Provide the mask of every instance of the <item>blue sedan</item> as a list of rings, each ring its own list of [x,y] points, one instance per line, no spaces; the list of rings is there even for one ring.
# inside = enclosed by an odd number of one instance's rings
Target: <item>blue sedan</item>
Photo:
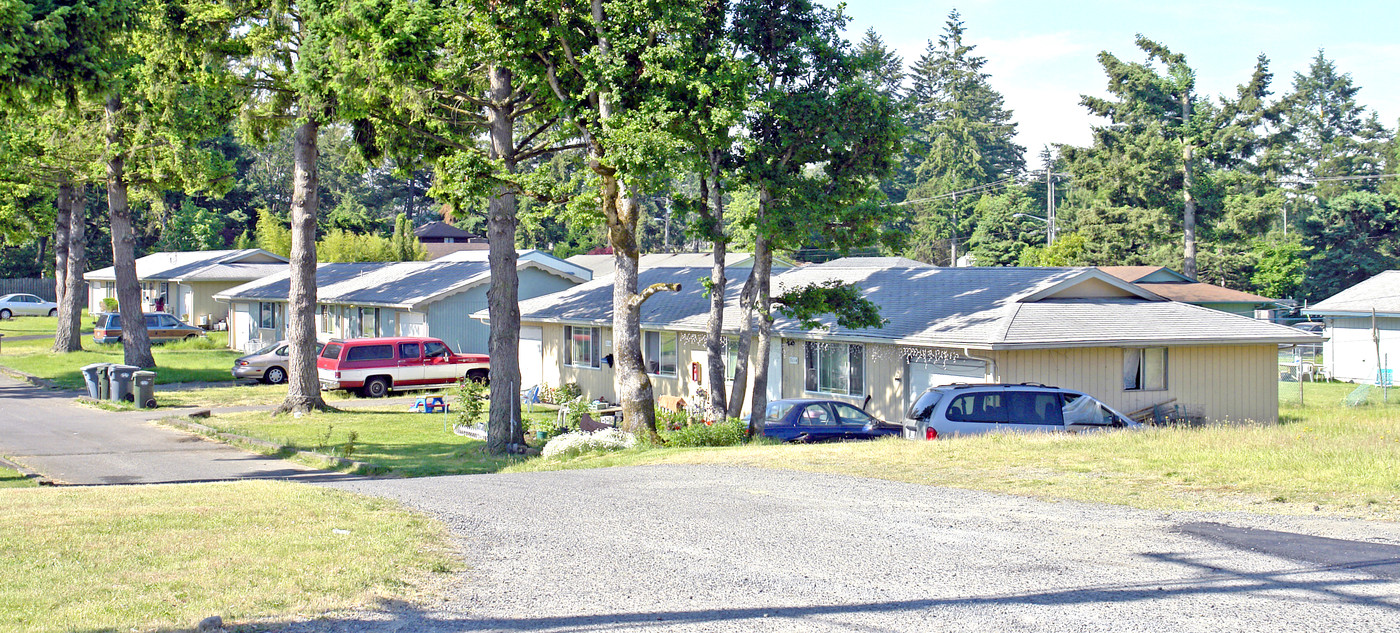
[[[872,416],[860,408],[845,402],[815,399],[784,399],[769,403],[765,417],[764,436],[790,442],[813,442],[874,439],[885,436],[899,436],[903,430],[900,426],[886,423]]]

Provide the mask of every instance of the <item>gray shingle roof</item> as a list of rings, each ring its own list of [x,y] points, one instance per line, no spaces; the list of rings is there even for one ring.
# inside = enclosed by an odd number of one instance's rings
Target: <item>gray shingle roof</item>
[[[244,284],[215,294],[216,298],[264,300],[286,300],[289,294],[290,284],[290,270],[284,266],[284,270],[276,275]],[[318,291],[322,287],[351,279],[368,270],[385,265],[382,263],[324,263],[317,266],[316,277]]]
[[[230,250],[163,252],[153,253],[137,259],[135,263],[137,278],[144,281],[149,280],[167,281],[172,280],[255,280],[267,275],[267,264],[242,262],[257,255],[259,259],[271,258],[282,261],[281,266],[285,267],[286,259],[260,249]],[[83,278],[91,280],[115,280],[115,267],[108,267],[86,273]],[[220,268],[231,265],[245,266],[248,268]],[[236,274],[249,275],[240,277]]]
[[[1076,283],[1101,282],[1134,293],[1134,286],[1090,268],[936,268],[923,265],[870,268],[865,261],[845,265],[803,266],[773,277],[773,294],[812,283],[834,279],[857,286],[865,297],[879,305],[887,324],[879,329],[845,330],[828,317],[819,320],[829,329],[809,332],[793,321],[779,316],[774,329],[789,337],[840,338],[938,346],[970,346],[984,348],[1053,347],[1087,344],[1098,345],[1229,343],[1315,343],[1316,337],[1288,328],[1200,307],[1162,300],[1144,292],[1141,298],[1109,299],[1055,299],[1053,293]],[[701,294],[698,280],[709,275],[709,268],[645,270],[639,274],[639,288],[657,282],[682,282],[682,293],[656,293],[643,305],[642,327],[704,331],[709,301]],[[611,324],[612,278],[608,276],[563,292],[521,303],[523,321]],[[735,330],[740,317],[736,300],[742,280],[729,286],[725,319],[728,330]]]
[[[1366,280],[1340,292],[1304,311],[1308,314],[1325,315],[1370,315],[1372,308],[1379,314],[1390,316],[1400,316],[1400,270],[1388,270],[1380,273]]]

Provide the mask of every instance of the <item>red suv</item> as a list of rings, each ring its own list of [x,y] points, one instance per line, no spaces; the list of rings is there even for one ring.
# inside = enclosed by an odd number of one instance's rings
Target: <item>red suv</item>
[[[440,339],[422,337],[381,337],[383,338],[333,339],[325,344],[317,360],[318,377],[322,390],[358,389],[367,397],[382,397],[392,390],[435,388],[450,385],[463,378],[485,382],[489,377],[489,356],[476,354],[456,354]]]

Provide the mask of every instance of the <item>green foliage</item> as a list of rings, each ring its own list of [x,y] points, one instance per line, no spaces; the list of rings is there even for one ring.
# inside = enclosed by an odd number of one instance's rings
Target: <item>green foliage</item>
[[[102,311],[110,313],[116,313],[119,308],[118,299],[111,297],[104,297],[101,301]]]
[[[225,248],[222,232],[225,226],[224,219],[213,211],[196,205],[190,199],[185,199],[171,215],[158,243],[158,248],[163,251],[184,251],[215,250]]]
[[[426,259],[426,253],[413,231],[412,225],[405,214],[400,214],[396,217],[394,231],[390,246],[395,260],[400,261],[416,261]]]
[[[1096,265],[1088,259],[1086,238],[1076,233],[1072,233],[1059,236],[1056,242],[1050,247],[1028,247],[1022,250],[1017,263],[1018,266],[1037,266],[1052,267]]]
[[[1015,265],[1026,247],[1043,241],[1046,228],[1045,223],[1025,216],[1037,214],[1038,210],[1030,199],[1018,189],[1012,189],[1002,194],[994,196],[984,196],[978,201],[973,213],[976,219],[974,232],[968,243],[977,266],[1006,266]]]
[[[474,380],[460,379],[453,391],[458,424],[462,426],[474,426],[483,421],[489,405],[487,399],[489,388],[484,383]]]
[[[1307,277],[1303,290],[1305,295],[1314,300],[1323,299],[1394,266],[1400,255],[1400,196],[1360,192],[1352,192],[1323,203],[1303,225],[1302,244],[1312,253]]]
[[[816,329],[826,325],[817,319],[824,315],[834,315],[836,324],[847,330],[883,327],[886,321],[879,315],[879,306],[861,296],[860,290],[856,286],[833,280],[810,284],[797,288],[785,290],[772,298],[778,312],[788,318],[796,320],[806,329]]]
[[[383,262],[400,261],[391,240],[377,235],[358,235],[339,230],[330,230],[317,244],[317,260],[323,262]]]
[[[1255,268],[1250,280],[1255,292],[1263,296],[1273,298],[1294,298],[1306,279],[1307,261],[1305,248],[1298,241],[1270,242],[1260,240],[1254,244],[1253,255],[1255,259]]]
[[[748,436],[747,424],[736,418],[729,419],[708,424],[701,422],[684,426],[677,430],[660,433],[666,447],[713,447],[732,446],[744,443]]]
[[[290,225],[267,209],[258,209],[258,216],[255,241],[257,247],[267,251],[287,258],[291,252],[291,234]]]

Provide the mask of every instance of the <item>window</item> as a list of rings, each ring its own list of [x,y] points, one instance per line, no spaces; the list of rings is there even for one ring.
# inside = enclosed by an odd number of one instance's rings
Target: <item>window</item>
[[[946,413],[946,417],[952,421],[1003,423],[1007,421],[1006,399],[1003,393],[974,393],[961,395],[953,399]]]
[[[352,361],[386,360],[394,358],[394,352],[393,345],[387,344],[380,345],[361,345],[352,347],[348,350],[346,361]]]
[[[565,326],[564,331],[565,343],[564,348],[566,365],[596,368],[600,367],[599,345],[600,329],[596,327],[581,327]]]
[[[159,327],[170,328],[177,327],[181,325],[173,316],[166,314],[160,314],[158,318]]]
[[[1131,348],[1124,350],[1123,381],[1123,390],[1142,390],[1146,391],[1166,389],[1166,367],[1167,359],[1166,348]]]
[[[765,426],[771,426],[777,424],[785,424],[784,418],[785,418],[794,405],[788,402],[769,403],[765,418]]]
[[[274,329],[276,326],[276,310],[277,304],[270,302],[259,302],[259,314],[258,327],[265,329]]]
[[[910,408],[906,416],[911,419],[923,421],[926,420],[942,397],[942,393],[935,391],[925,391]]]
[[[1066,425],[1112,426],[1115,418],[1099,403],[1087,396],[1075,394],[1064,394],[1063,420]]]
[[[835,426],[836,422],[835,418],[825,406],[820,404],[812,404],[803,409],[798,420],[798,424],[804,426]]]
[[[1064,426],[1062,407],[1059,394],[1053,393],[1025,391],[1016,391],[1008,394],[1010,407],[1009,414],[1009,422],[1019,424],[1027,424],[1047,426]]]
[[[677,373],[678,353],[677,334],[662,332],[644,332],[644,340],[643,355],[647,373],[674,377]]]
[[[841,425],[848,426],[864,427],[871,424],[875,423],[875,419],[857,407],[843,403],[834,403],[832,406],[835,410]]]
[[[418,343],[401,343],[399,346],[399,355],[400,359],[409,360],[421,358],[420,347]]]
[[[725,343],[725,380],[733,381],[739,364],[739,342],[737,338],[726,338]]]
[[[849,395],[860,395],[864,393],[863,382],[864,365],[862,345],[818,342],[808,341],[806,345],[806,359],[807,365],[805,389],[809,392],[816,392]]]
[[[334,318],[332,309],[330,306],[322,305],[319,307],[320,319],[320,331],[323,333],[332,333]]]
[[[427,341],[424,343],[425,353],[425,358],[446,357],[450,355],[450,351],[444,343],[437,341]]]
[[[363,337],[374,337],[378,335],[378,308],[359,308],[360,335]]]
[[[327,344],[322,350],[320,357],[323,358],[333,360],[338,359],[343,346],[340,344],[333,343],[331,344]]]

